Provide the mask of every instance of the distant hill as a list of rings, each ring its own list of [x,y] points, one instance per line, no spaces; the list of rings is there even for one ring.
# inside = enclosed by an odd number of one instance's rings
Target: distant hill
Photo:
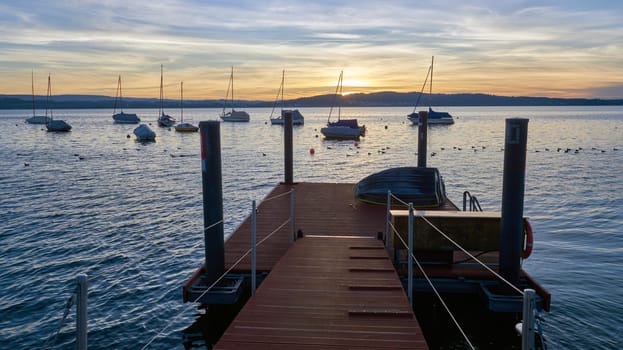
[[[419,101],[418,106],[562,106],[577,105],[623,105],[623,99],[549,98],[545,97],[501,96],[473,93],[468,94],[422,94]],[[413,106],[417,100],[419,93],[376,92],[378,93],[357,93],[340,97],[342,106],[349,107],[399,106]],[[94,95],[59,95],[52,97],[51,104],[53,109],[113,108],[115,97]],[[336,97],[332,94],[328,94],[289,100],[284,103],[288,106],[295,107],[330,107]],[[32,109],[32,95],[0,95],[0,109]],[[160,104],[159,99],[147,98],[131,98],[126,97],[123,101],[123,108],[158,108]],[[184,108],[221,108],[224,104],[223,99],[217,100],[184,100]],[[269,107],[273,106],[273,101],[236,101],[236,105],[242,107]],[[37,110],[45,109],[46,96],[35,96],[35,103]],[[165,100],[165,108],[178,108],[180,102],[176,100]]]

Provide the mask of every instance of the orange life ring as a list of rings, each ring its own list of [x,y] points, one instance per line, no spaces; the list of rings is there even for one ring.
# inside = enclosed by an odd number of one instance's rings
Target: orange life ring
[[[533,247],[533,231],[531,225],[528,220],[524,218],[524,237],[523,248],[521,252],[521,257],[522,259],[526,259],[531,255]]]

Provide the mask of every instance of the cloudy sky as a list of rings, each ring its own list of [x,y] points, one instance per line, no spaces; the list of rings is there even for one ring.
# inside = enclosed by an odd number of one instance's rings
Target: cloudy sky
[[[52,75],[53,94],[97,94],[114,96],[118,75],[122,75],[124,96],[159,97],[160,65],[164,65],[165,97],[179,97],[179,82],[184,81],[184,98],[210,99],[225,97],[231,67],[234,67],[236,99],[273,99],[279,87],[282,70],[286,70],[286,98],[333,93],[339,73],[344,70],[344,92],[420,91],[432,56],[435,56],[433,93],[475,92],[512,96],[583,97],[623,98],[623,1],[613,0],[505,1],[359,0],[355,1],[243,0],[72,0],[3,0],[0,4],[0,94],[29,94],[31,90],[31,71],[35,71],[35,93],[45,94],[47,75]]]

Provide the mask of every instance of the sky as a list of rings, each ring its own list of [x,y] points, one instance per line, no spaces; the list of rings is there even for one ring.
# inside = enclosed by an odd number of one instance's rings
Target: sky
[[[180,98],[180,81],[184,82],[184,99],[218,99],[226,96],[231,67],[234,71],[235,99],[274,99],[280,86],[282,70],[285,70],[285,99],[334,93],[340,71],[344,72],[343,93],[391,91],[404,92],[420,91],[434,55],[433,93],[482,93],[509,96],[525,96],[605,98],[623,98],[623,1],[583,0],[538,1],[534,0],[472,1],[359,0],[355,1],[238,0],[71,0],[1,0],[0,5],[0,94],[30,94],[33,71],[35,94],[45,95],[48,75],[52,76],[52,94],[115,95],[118,76],[122,76],[123,96],[158,98],[160,82],[160,65],[164,66],[164,93],[166,98]]]

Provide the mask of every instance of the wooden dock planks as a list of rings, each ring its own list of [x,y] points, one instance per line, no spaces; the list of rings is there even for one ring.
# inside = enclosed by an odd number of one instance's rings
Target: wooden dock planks
[[[257,242],[270,234],[287,220],[290,215],[290,199],[289,195],[278,197],[294,188],[295,194],[295,232],[301,230],[304,235],[331,235],[335,236],[356,234],[371,237],[376,237],[377,233],[385,231],[386,208],[383,206],[361,203],[356,200],[353,193],[353,184],[298,183],[294,185],[279,185],[259,204],[257,212]],[[257,271],[269,271],[285,253],[290,245],[290,224],[288,223],[257,248]],[[225,268],[232,266],[250,247],[251,219],[247,218],[225,243]],[[234,272],[245,272],[250,270],[250,257],[246,257],[239,265],[235,267]]]
[[[426,343],[395,271],[383,248],[382,241],[371,238],[358,237],[317,236],[309,235],[298,240],[277,264],[216,345],[214,349],[342,349],[346,348],[357,349],[381,348],[394,349],[427,349]],[[340,232],[342,236],[347,232]]]

